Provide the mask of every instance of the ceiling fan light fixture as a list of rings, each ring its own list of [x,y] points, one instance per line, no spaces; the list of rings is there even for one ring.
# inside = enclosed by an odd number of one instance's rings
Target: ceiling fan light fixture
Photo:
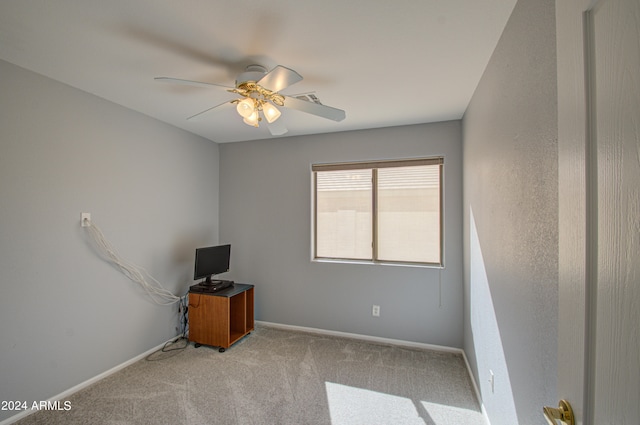
[[[258,115],[257,114],[256,107],[254,99],[250,98],[246,98],[238,102],[237,107],[237,111],[243,118],[247,119],[254,114]]]
[[[268,102],[265,102],[262,107],[262,109],[266,119],[269,123],[273,123],[275,121],[281,116],[281,112],[272,104]]]
[[[279,65],[268,71],[265,67],[257,65],[250,65],[236,79],[235,87],[229,87],[220,84],[165,77],[156,77],[156,80],[166,82],[203,87],[217,87],[224,88],[227,92],[237,94],[239,97],[186,118],[190,120],[200,118],[224,105],[235,104],[237,112],[243,119],[244,123],[253,127],[258,127],[263,118],[268,122],[268,131],[275,136],[284,134],[288,131],[282,121],[276,122],[281,115],[280,107],[286,107],[338,122],[346,119],[345,111],[324,105],[318,101],[316,97],[309,94],[304,96],[300,95],[294,97],[278,94],[279,91],[302,80],[302,76],[293,70]]]

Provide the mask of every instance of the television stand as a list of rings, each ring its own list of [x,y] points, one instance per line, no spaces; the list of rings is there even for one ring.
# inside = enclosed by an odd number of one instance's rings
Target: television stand
[[[223,352],[236,342],[254,330],[254,285],[237,283],[232,286],[213,292],[200,292],[192,286],[189,292],[188,314],[189,328],[189,341],[194,342],[195,346],[206,345],[219,347],[219,352]]]

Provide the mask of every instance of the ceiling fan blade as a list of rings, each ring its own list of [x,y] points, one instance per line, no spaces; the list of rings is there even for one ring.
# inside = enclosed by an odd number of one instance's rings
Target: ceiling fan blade
[[[342,110],[324,105],[309,101],[303,100],[293,97],[285,96],[284,105],[285,107],[298,110],[315,115],[335,121],[339,122],[346,118],[346,114],[344,110]]]
[[[191,116],[186,119],[189,121],[196,121],[200,120],[204,118],[209,114],[213,112],[218,112],[213,110],[223,106],[231,103],[232,102],[228,101],[225,102],[217,105]]]
[[[280,65],[278,65],[262,77],[257,83],[264,88],[274,92],[278,92],[283,89],[300,81],[304,78],[295,71]]]
[[[154,80],[162,82],[178,84],[185,85],[189,85],[199,87],[207,87],[205,88],[218,87],[223,88],[228,90],[235,88],[231,87],[218,84],[181,79],[168,77],[155,77]]]
[[[279,119],[271,123],[267,122],[267,126],[272,136],[279,136],[287,133],[288,131],[284,123],[281,119]]]

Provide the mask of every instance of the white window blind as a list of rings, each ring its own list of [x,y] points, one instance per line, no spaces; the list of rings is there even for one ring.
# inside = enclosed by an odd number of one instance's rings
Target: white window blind
[[[323,259],[367,260],[377,262],[393,262],[442,265],[442,176],[443,158],[434,158],[335,164],[321,164],[312,166],[314,181],[314,258]]]
[[[372,175],[371,170],[344,170],[323,172],[316,175],[316,256],[328,258],[361,259],[371,259],[371,245],[373,216],[371,200],[372,194]]]

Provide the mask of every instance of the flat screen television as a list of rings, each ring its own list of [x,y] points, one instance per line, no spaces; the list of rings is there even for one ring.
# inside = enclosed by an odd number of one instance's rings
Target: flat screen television
[[[212,281],[213,276],[229,271],[230,257],[230,253],[231,245],[225,245],[197,248],[195,254],[194,280],[201,279],[205,279],[204,284],[212,284],[217,282]]]

